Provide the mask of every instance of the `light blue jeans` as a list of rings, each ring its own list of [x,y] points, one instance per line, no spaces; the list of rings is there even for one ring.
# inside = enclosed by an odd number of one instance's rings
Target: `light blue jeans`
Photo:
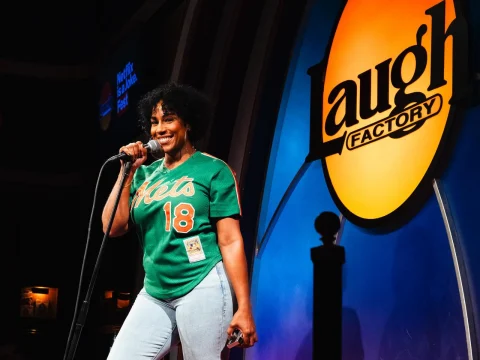
[[[182,345],[184,360],[220,360],[220,355],[226,343],[228,327],[233,315],[232,292],[222,262],[219,262],[209,273],[201,283],[185,296],[169,300],[159,300],[147,294],[144,288],[140,291],[116,338],[108,356],[107,360],[146,360],[161,359],[180,341]]]

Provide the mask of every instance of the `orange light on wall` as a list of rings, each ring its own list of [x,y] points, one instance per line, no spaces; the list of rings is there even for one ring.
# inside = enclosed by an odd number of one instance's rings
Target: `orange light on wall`
[[[117,296],[117,306],[116,304],[117,309],[124,309],[129,307],[130,303],[130,293],[128,292],[119,292]]]
[[[113,295],[114,291],[112,290],[105,290],[104,293],[104,299],[107,300],[112,299],[113,297]]]
[[[24,287],[21,289],[20,310],[20,316],[24,318],[56,319],[57,309],[58,288],[38,286],[30,287]]]

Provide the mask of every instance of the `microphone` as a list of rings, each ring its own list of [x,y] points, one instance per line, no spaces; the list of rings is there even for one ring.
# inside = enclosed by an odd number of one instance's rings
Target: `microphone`
[[[146,151],[149,153],[155,153],[160,151],[161,147],[158,141],[151,139],[147,144],[143,144],[143,147],[148,150]],[[117,155],[111,157],[108,161],[112,161],[118,159],[126,161],[130,161],[132,160],[131,156],[123,152],[122,152]]]

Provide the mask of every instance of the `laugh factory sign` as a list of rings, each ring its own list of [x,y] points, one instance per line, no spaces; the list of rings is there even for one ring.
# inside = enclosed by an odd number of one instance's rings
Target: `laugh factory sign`
[[[322,159],[324,174],[331,193],[340,210],[351,221],[363,227],[375,227],[396,222],[397,218],[411,213],[429,190],[451,126],[455,121],[458,99],[464,98],[467,81],[467,26],[459,3],[453,0],[388,0],[349,0],[346,4],[331,40],[328,56],[317,71],[312,69],[312,131],[317,130],[318,134],[312,134],[311,156]]]

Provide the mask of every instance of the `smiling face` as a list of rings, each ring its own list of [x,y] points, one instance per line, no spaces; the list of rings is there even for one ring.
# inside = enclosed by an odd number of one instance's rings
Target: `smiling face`
[[[190,146],[190,143],[187,136],[187,127],[183,120],[173,113],[164,112],[162,100],[160,101],[157,106],[153,109],[151,117],[151,129],[150,127],[151,137],[159,142],[165,154],[173,157],[177,154],[181,154],[184,148]]]

